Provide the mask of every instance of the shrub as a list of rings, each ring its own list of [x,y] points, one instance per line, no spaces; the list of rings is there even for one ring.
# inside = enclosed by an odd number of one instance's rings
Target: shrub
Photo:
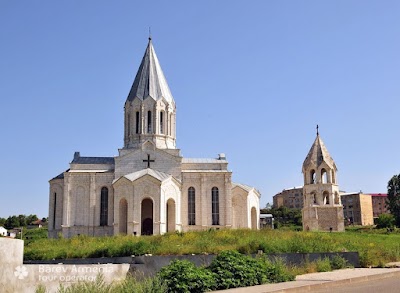
[[[322,259],[318,259],[316,262],[317,271],[320,272],[325,272],[332,271],[331,263],[330,262],[329,258],[326,258]]]
[[[282,260],[283,259],[277,259],[273,262],[269,261],[267,258],[263,257],[263,261],[265,265],[265,270],[267,282],[274,283],[292,281],[295,279],[295,275],[289,272],[288,268],[286,266]]]
[[[375,227],[379,229],[386,228],[393,228],[395,225],[395,221],[396,223],[395,217],[391,214],[381,214],[376,221],[377,227]]]
[[[348,263],[346,259],[338,255],[334,255],[330,260],[330,263],[331,267],[333,270],[342,269],[348,267]]]
[[[251,286],[261,284],[267,282],[265,271],[266,267],[265,262],[261,262],[249,256],[243,255],[236,251],[224,251],[219,254],[212,262],[209,268],[215,275],[217,285],[217,289],[224,289]]]
[[[201,267],[197,267],[192,263],[186,260],[174,260],[167,266],[162,268],[158,274],[158,275],[167,287],[167,292],[203,292],[213,290],[215,287],[215,281],[214,277],[212,273],[206,269]]]

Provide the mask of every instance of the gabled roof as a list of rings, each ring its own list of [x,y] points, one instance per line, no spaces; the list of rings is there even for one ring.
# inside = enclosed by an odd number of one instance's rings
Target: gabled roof
[[[126,101],[132,101],[136,98],[143,100],[149,96],[156,101],[163,98],[169,103],[173,103],[174,100],[169,88],[167,82],[160,65],[150,38],[149,37],[149,42],[133,84],[129,94]]]
[[[238,187],[246,191],[247,192],[249,192],[253,190],[259,195],[261,195],[259,191],[253,187],[243,184],[239,183],[233,183],[232,181],[232,188]]]
[[[324,162],[332,169],[337,170],[336,166],[334,161],[330,155],[319,134],[317,134],[317,136],[312,146],[311,147],[309,152],[303,163],[303,171],[310,168],[317,168]]]
[[[170,178],[174,178],[172,175],[168,174],[158,171],[149,168],[142,170],[125,175],[113,181],[113,183],[117,182],[119,179],[124,178],[125,178],[131,181],[132,182],[146,175],[149,175],[158,180],[161,182],[165,180]],[[179,180],[174,179],[177,181]]]

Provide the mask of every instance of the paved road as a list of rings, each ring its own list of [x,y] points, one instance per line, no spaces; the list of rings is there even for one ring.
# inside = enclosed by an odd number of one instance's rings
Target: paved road
[[[394,276],[386,278],[368,281],[361,282],[357,283],[337,284],[332,284],[333,286],[329,288],[319,289],[313,289],[307,292],[320,293],[334,292],[337,293],[349,293],[347,292],[356,293],[374,293],[378,292],[385,293],[394,293],[400,292],[400,280],[399,276]]]

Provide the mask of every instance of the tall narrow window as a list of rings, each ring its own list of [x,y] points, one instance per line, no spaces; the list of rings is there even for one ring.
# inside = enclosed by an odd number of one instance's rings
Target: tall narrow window
[[[160,115],[160,134],[163,134],[164,133],[163,129],[164,123],[164,114],[161,110]]]
[[[56,216],[57,200],[57,193],[54,193],[54,201],[53,216],[53,230],[56,229]]]
[[[108,188],[104,187],[101,190],[101,194],[100,213],[100,226],[107,226],[108,224]]]
[[[147,133],[151,133],[152,131],[152,115],[151,111],[148,111],[147,116],[147,123],[148,121],[147,129]]]
[[[131,118],[130,114],[128,114],[127,121],[127,131],[128,133],[127,134],[129,138],[131,134]]]
[[[212,225],[219,225],[219,191],[217,187],[213,187],[212,190]]]
[[[194,187],[190,187],[188,190],[188,225],[195,225],[195,191]]]
[[[135,121],[135,133],[137,134],[139,133],[140,121],[140,115],[138,111],[136,111],[135,116],[136,114]]]

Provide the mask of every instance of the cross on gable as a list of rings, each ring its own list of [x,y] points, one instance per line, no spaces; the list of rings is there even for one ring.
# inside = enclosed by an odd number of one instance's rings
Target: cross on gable
[[[143,162],[147,162],[147,168],[150,168],[150,164],[151,162],[155,162],[154,158],[152,161],[150,158],[150,154],[147,154],[147,160],[143,160]]]

